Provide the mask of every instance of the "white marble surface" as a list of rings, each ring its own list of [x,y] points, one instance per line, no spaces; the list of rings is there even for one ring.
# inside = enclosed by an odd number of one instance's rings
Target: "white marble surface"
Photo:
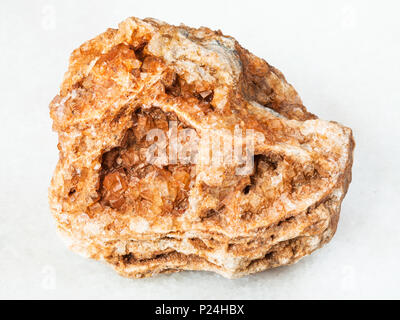
[[[239,298],[273,299],[286,298],[400,298],[400,204],[399,200],[400,112],[400,21],[398,17],[400,6],[398,1],[341,1],[234,1],[116,1],[30,1],[2,0],[0,4],[0,138],[1,146],[0,169],[0,298],[186,298],[190,299]],[[234,36],[247,48],[279,68],[299,92],[309,110],[326,119],[335,120],[353,128],[356,141],[353,181],[343,205],[338,231],[331,243],[293,266],[281,268],[235,280],[228,280],[214,274],[189,272],[141,280],[123,279],[103,263],[87,260],[67,250],[57,236],[47,203],[47,187],[57,160],[56,135],[52,133],[48,110],[48,104],[57,91],[67,64],[69,53],[80,44],[131,15],[142,17],[152,16],[175,24],[182,23],[195,26],[205,25]]]

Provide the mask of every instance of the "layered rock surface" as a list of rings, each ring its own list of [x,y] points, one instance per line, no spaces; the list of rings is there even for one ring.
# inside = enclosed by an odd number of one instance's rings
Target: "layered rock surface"
[[[60,156],[49,191],[50,206],[61,234],[68,242],[71,249],[86,256],[110,263],[120,274],[130,277],[141,277],[184,270],[213,270],[227,277],[236,277],[278,266],[294,263],[329,241],[335,233],[342,201],[351,179],[352,154],[354,146],[351,130],[337,123],[321,120],[307,111],[297,93],[278,70],[241,47],[235,39],[206,28],[195,29],[184,26],[175,27],[153,19],[128,18],[115,29],[111,29],[84,44],[73,52],[60,92],[52,101],[50,109],[54,130],[58,132]],[[254,141],[254,165],[248,173],[237,174],[240,163],[234,160],[211,165],[199,156],[195,162],[149,163],[144,152],[152,145],[145,135],[156,128],[169,137],[171,123],[175,123],[177,133],[190,129],[202,140],[212,135],[222,139],[237,129],[253,131],[264,138]],[[243,138],[241,147],[246,148],[248,141]],[[201,155],[204,148],[200,145],[196,151]]]

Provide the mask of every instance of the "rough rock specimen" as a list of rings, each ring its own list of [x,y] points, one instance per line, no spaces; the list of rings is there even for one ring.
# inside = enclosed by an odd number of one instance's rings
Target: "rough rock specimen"
[[[51,103],[50,111],[59,139],[58,147],[60,156],[49,191],[50,206],[61,234],[68,241],[71,249],[89,257],[108,262],[122,275],[129,277],[144,277],[183,270],[210,270],[227,277],[237,277],[274,267],[294,263],[329,241],[335,233],[341,204],[351,179],[352,154],[354,145],[351,130],[335,122],[324,121],[307,112],[295,90],[278,70],[241,47],[233,38],[203,27],[195,29],[184,26],[174,26],[152,19],[128,18],[115,29],[111,29],[84,44],[73,52],[60,92]],[[172,122],[176,122],[176,130],[191,129],[202,139],[211,132],[222,137],[237,128],[243,131],[251,129],[265,137],[262,141],[256,140],[254,147],[254,167],[246,174],[237,174],[236,169],[244,164],[234,161],[210,166],[207,161],[168,163],[149,163],[143,151],[151,145],[145,134],[155,128],[167,133]]]

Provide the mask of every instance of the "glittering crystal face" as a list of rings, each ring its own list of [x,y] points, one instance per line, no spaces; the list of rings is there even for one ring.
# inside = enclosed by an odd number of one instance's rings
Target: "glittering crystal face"
[[[295,262],[330,240],[336,229],[341,203],[351,179],[352,150],[354,146],[351,130],[334,122],[324,121],[307,112],[296,92],[278,70],[245,50],[232,38],[205,28],[176,27],[151,19],[144,20],[129,18],[119,25],[119,29],[110,29],[73,52],[69,68],[60,91],[50,105],[51,116],[59,136],[60,159],[53,178],[49,195],[51,208],[57,221],[60,233],[69,240],[71,249],[93,258],[110,262],[121,275],[137,277],[182,270],[212,270],[230,278]]]

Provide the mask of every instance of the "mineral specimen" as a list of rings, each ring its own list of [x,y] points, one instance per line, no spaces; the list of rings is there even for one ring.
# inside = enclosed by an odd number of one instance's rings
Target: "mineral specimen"
[[[183,270],[208,270],[232,278],[295,262],[327,243],[336,231],[341,203],[351,180],[352,153],[354,146],[351,130],[337,123],[321,120],[307,111],[297,93],[278,70],[241,47],[235,39],[204,27],[196,29],[185,26],[174,26],[152,19],[127,18],[117,29],[111,29],[84,44],[73,52],[60,92],[51,102],[50,111],[59,140],[59,160],[49,190],[50,205],[60,233],[68,242],[71,249],[88,257],[108,262],[124,277],[144,277]]]

